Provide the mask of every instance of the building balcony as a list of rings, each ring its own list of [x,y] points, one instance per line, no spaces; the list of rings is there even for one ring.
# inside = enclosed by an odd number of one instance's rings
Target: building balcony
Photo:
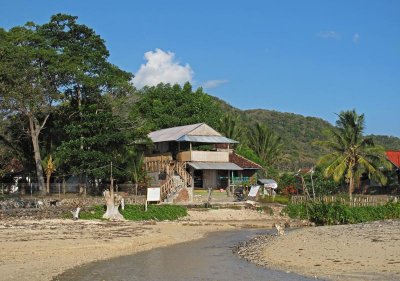
[[[229,151],[197,151],[191,150],[193,151],[184,151],[177,154],[177,161],[186,162],[229,162]]]

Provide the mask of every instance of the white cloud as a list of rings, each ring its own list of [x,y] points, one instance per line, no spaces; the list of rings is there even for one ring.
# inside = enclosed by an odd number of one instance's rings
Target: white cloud
[[[162,50],[157,48],[154,52],[152,51],[146,52],[144,56],[147,61],[146,64],[142,64],[132,80],[133,84],[138,88],[141,88],[145,86],[154,86],[162,82],[165,83],[175,84],[177,83],[182,85],[186,82],[192,82],[194,73],[189,64],[182,65],[175,61],[175,54],[172,52],[166,52]]]
[[[317,34],[318,37],[324,39],[332,39],[339,40],[340,38],[340,34],[338,32],[334,31],[322,31]]]
[[[357,44],[359,42],[360,38],[360,37],[359,33],[355,33],[353,36],[353,43]]]
[[[209,81],[205,81],[202,85],[202,87],[206,89],[218,87],[219,85],[224,84],[230,82],[227,80],[207,80]]]

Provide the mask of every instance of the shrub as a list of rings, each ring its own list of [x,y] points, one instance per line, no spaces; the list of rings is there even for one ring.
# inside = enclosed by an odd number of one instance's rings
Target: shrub
[[[400,218],[400,202],[396,203],[390,203],[380,206],[373,206],[351,207],[345,204],[342,204],[338,202],[332,203],[324,203],[310,202],[312,203],[298,204],[289,204],[282,212],[292,218],[307,219],[319,225],[348,224],[358,223],[388,219],[396,219]]]
[[[289,196],[297,193],[297,192],[296,188],[292,185],[288,185],[290,186],[286,186],[283,190],[282,188],[282,194],[286,196]]]
[[[121,211],[121,213],[126,220],[140,221],[143,220],[156,220],[160,221],[165,220],[175,220],[179,218],[187,215],[187,210],[185,207],[173,205],[148,205],[148,209],[146,212],[143,205],[126,205],[124,210]],[[80,218],[89,220],[92,219],[102,219],[103,214],[105,213],[105,209],[103,205],[97,205],[92,207],[87,211],[82,211],[80,214]]]

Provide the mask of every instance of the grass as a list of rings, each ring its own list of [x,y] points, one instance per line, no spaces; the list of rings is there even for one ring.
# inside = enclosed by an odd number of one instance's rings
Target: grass
[[[187,210],[185,207],[173,205],[148,205],[148,209],[146,212],[143,205],[126,205],[124,210],[120,211],[123,216],[126,220],[138,221],[147,220],[155,220],[159,221],[168,220],[175,220],[179,218],[187,215]],[[79,218],[87,220],[98,219],[102,219],[103,214],[105,213],[105,209],[103,205],[97,205],[92,207],[87,211],[82,211]]]
[[[400,219],[400,202],[396,203],[389,203],[379,206],[373,206],[351,207],[345,204],[342,204],[338,202],[332,203],[317,203],[312,202],[304,204],[289,204],[282,212],[292,218],[307,219],[319,225],[351,224],[367,222],[388,219]]]
[[[289,204],[290,199],[289,198],[289,197],[281,195],[276,195],[274,199],[273,200],[272,196],[265,196],[264,198],[260,197],[258,200],[258,202],[263,203],[279,203],[285,205]]]

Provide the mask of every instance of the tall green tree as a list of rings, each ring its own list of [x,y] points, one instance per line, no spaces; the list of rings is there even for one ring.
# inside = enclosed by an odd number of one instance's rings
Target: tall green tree
[[[77,23],[77,17],[62,14],[58,14],[51,17],[48,23],[41,25],[28,22],[25,26],[12,28],[8,32],[0,28],[0,90],[1,108],[11,115],[19,114],[24,115],[29,125],[28,130],[32,141],[39,188],[44,192],[44,182],[39,137],[54,108],[53,105],[62,102],[69,104],[75,111],[69,117],[74,120],[82,121],[83,117],[82,109],[85,102],[89,104],[97,102],[102,95],[107,94],[119,95],[132,90],[132,86],[129,82],[133,76],[129,73],[121,70],[107,61],[109,54],[103,39],[88,27]],[[84,142],[82,134],[79,138],[81,150],[83,148]]]
[[[68,136],[57,149],[56,157],[61,161],[61,168],[65,173],[79,175],[84,175],[90,178],[108,178],[110,171],[109,165],[112,161],[116,166],[120,165],[123,159],[124,146],[129,143],[129,132],[124,129],[122,120],[118,116],[114,116],[109,105],[94,104],[90,105],[84,105],[82,109],[82,115],[80,119],[69,123],[64,127]],[[114,174],[118,174],[117,170]]]
[[[283,146],[281,138],[274,133],[271,129],[264,125],[257,122],[251,129],[249,133],[248,142],[249,146],[267,166],[274,166],[279,159],[282,152],[282,146]]]
[[[193,92],[191,85],[187,83],[182,87],[177,84],[173,85],[160,83],[159,85],[151,87],[145,87],[139,91],[139,98],[132,110],[132,117],[145,120],[148,129],[153,130],[196,123],[206,123],[211,126],[216,128],[218,124],[219,120],[222,116],[221,110],[214,100],[200,88]]]
[[[50,46],[49,42],[39,31],[39,26],[29,23],[22,27],[15,27],[7,31],[0,29],[0,89],[1,109],[7,112],[10,116],[19,114],[25,117],[28,123],[28,131],[32,142],[38,182],[40,190],[44,191],[44,181],[40,150],[39,136],[47,121],[51,112],[53,103],[60,99],[58,88],[57,76],[53,66],[57,64],[57,53],[55,49]]]
[[[380,146],[376,146],[370,138],[365,138],[363,134],[365,127],[364,113],[360,115],[354,110],[340,112],[336,124],[336,128],[331,129],[328,133],[329,140],[325,141],[317,141],[316,144],[323,146],[332,151],[319,159],[318,165],[324,168],[324,177],[332,177],[336,182],[345,179],[348,184],[348,193],[351,198],[355,187],[355,183],[359,181],[361,174],[365,172],[375,179],[379,180],[382,184],[386,183],[387,179],[380,169],[380,167],[389,165],[385,158],[384,148]]]

